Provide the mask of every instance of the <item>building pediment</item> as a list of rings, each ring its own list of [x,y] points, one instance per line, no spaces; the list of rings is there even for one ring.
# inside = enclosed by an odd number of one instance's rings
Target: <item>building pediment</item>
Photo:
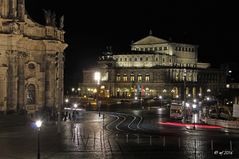
[[[167,43],[168,41],[151,35],[148,36],[140,40],[133,43],[133,45],[145,45],[156,44]]]

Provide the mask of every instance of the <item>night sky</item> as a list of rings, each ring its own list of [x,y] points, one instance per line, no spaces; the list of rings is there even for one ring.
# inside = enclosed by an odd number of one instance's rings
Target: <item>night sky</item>
[[[107,46],[112,46],[112,50],[122,51],[129,50],[130,42],[138,40],[148,35],[151,28],[153,35],[167,40],[171,39],[176,42],[195,44],[199,45],[199,62],[211,62],[214,67],[219,67],[220,63],[231,62],[238,62],[238,30],[238,8],[236,8],[236,2],[219,2],[215,0],[205,1],[168,1],[139,1],[130,0],[126,1],[120,0],[104,1],[62,0],[26,0],[26,8],[31,18],[44,25],[44,15],[42,9],[50,10],[54,10],[58,17],[65,14],[65,40],[69,45],[65,52],[66,58],[65,66],[66,88],[75,85],[81,78],[81,72],[83,68],[86,68],[96,63],[96,58],[105,50]]]

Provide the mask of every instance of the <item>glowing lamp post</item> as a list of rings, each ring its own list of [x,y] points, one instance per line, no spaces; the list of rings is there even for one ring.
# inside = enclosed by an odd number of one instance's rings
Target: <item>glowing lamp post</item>
[[[96,99],[96,103],[98,108],[99,114],[99,118],[100,116],[100,110],[99,97],[99,89],[101,76],[100,72],[95,72],[94,75],[94,79],[97,83],[97,90]]]
[[[195,112],[196,110],[194,111],[193,115],[194,114],[193,124],[194,123],[193,129],[195,130],[196,118],[197,114]],[[193,109],[195,109],[197,108],[197,105],[196,104],[192,104]]]
[[[162,106],[162,96],[160,94],[159,98],[161,103],[161,108]]]
[[[72,115],[73,113],[73,121],[77,120],[76,119],[76,109],[78,105],[76,104],[77,103],[73,104],[74,109]]]
[[[186,105],[186,82],[187,72],[185,68],[183,71],[183,122],[185,122],[185,119],[187,115],[186,113],[187,113],[186,107],[185,103]]]
[[[38,136],[37,140],[38,144],[36,145],[38,145],[37,152],[37,159],[40,159],[40,130],[42,123],[42,121],[41,120],[37,120],[35,123],[36,127],[38,128],[37,133],[38,131],[37,135],[38,133],[37,137]]]
[[[76,102],[73,106],[74,106],[74,107],[76,111],[77,106]]]

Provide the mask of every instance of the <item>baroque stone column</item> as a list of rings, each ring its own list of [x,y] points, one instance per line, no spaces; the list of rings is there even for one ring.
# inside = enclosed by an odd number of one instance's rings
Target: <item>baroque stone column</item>
[[[63,103],[64,91],[63,92],[64,88],[64,57],[63,53],[59,53],[58,56],[58,60],[57,73],[56,71],[57,75],[56,77],[57,81],[56,80],[57,84],[57,88],[58,94],[57,96],[58,96],[57,100],[58,98],[58,106],[62,108],[63,107]]]
[[[25,53],[21,52],[19,52],[18,55],[18,93],[17,91],[18,95],[17,110],[17,111],[21,110],[25,110],[25,101],[24,103],[25,95],[25,78],[24,69],[25,71],[24,66],[24,58],[26,55]]]
[[[16,13],[17,10],[15,9],[17,8],[17,4],[16,0],[9,0],[9,17],[11,18],[15,18],[16,16],[17,11]]]
[[[55,60],[54,58],[55,56],[51,54],[48,54],[46,58],[46,63],[45,80],[46,85],[45,88],[46,97],[45,95],[46,105],[46,107],[53,107],[55,102],[55,95],[54,97],[55,91],[55,75],[54,77],[55,73],[55,64],[54,60]]]
[[[18,18],[22,21],[24,20],[25,12],[25,0],[18,0],[18,4],[17,13]]]
[[[7,100],[6,102],[7,98],[7,67],[0,67],[0,111],[2,111],[6,112],[7,108]]]
[[[9,63],[8,78],[9,82],[8,83],[8,100],[7,98],[8,108],[6,109],[11,110],[16,110],[17,106],[18,97],[17,92],[17,80],[18,80],[17,76],[17,72],[16,57],[16,52],[14,51],[10,51],[8,52],[9,56]]]

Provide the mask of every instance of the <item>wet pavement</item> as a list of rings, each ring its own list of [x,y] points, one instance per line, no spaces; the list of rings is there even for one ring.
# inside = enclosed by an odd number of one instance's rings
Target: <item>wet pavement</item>
[[[44,123],[40,131],[40,145],[41,159],[67,159],[90,158],[94,159],[111,158],[115,159],[120,158],[130,159],[161,158],[169,159],[173,158],[182,159],[189,159],[228,158],[239,158],[238,152],[239,148],[239,143],[238,136],[235,129],[233,134],[223,132],[223,130],[188,130],[184,127],[166,126],[159,125],[159,121],[167,121],[167,116],[158,114],[152,111],[146,111],[138,109],[127,109],[123,110],[114,110],[114,112],[101,112],[100,118],[97,111],[85,111],[79,112],[77,121],[67,121],[61,123],[61,134],[57,134],[57,128],[55,122]],[[24,119],[8,124],[1,118],[0,127],[0,159],[32,159],[37,158],[37,129],[29,122],[24,123]],[[103,114],[105,114],[103,119]]]

